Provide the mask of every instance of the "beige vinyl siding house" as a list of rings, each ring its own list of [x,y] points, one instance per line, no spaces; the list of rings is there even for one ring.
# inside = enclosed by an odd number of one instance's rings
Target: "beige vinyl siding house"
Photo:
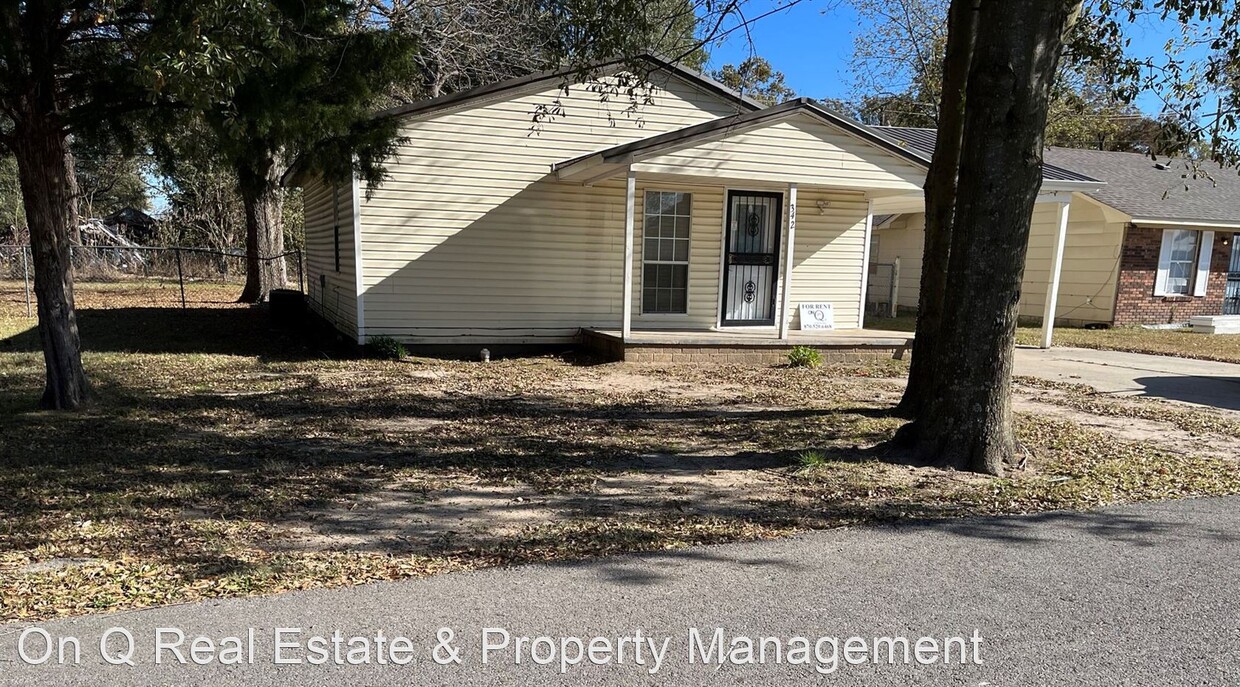
[[[1124,222],[1109,221],[1103,208],[1082,193],[1074,194],[1068,210],[1068,219],[1055,312],[1056,321],[1071,325],[1111,322],[1114,316],[1115,297],[1124,231]],[[1055,238],[1058,227],[1057,206],[1042,204],[1034,208],[1020,308],[1021,316],[1031,319],[1040,319],[1044,316],[1046,294],[1050,283]]]
[[[1052,187],[1034,208],[1019,313],[1028,320],[1047,319],[1047,293],[1057,283],[1053,321],[1073,325],[1173,325],[1206,320],[1240,315],[1240,250],[1234,240],[1240,230],[1240,177],[1232,170],[1211,170],[1209,164],[1170,160],[1156,161],[1143,154],[1049,147],[1043,169],[1051,171],[1043,188]],[[913,211],[878,229],[875,261],[885,265],[900,260],[899,306],[916,308],[920,281],[924,217]],[[933,148],[933,131],[884,127],[895,138],[925,153]],[[1073,174],[1099,180],[1094,187],[1073,189],[1053,188],[1059,182],[1050,179]],[[1063,244],[1058,280],[1053,273],[1060,236]]]
[[[1124,234],[1124,222],[1109,221],[1103,207],[1082,194],[1076,193],[1071,196],[1056,306],[1056,320],[1061,323],[1075,325],[1111,322],[1113,318],[1119,261]],[[1059,204],[1050,201],[1035,204],[1018,314],[1028,321],[1040,320],[1045,314],[1046,297],[1052,278],[1056,237],[1059,230]],[[918,303],[924,243],[924,213],[910,213],[877,230],[876,262],[887,264],[899,264],[898,306],[903,310],[915,309]]]
[[[875,198],[920,194],[926,159],[804,99],[764,109],[697,75],[652,59],[649,96],[634,104],[620,92],[601,98],[615,74],[565,88],[565,75],[540,75],[416,105],[386,115],[400,118],[401,143],[381,186],[346,188],[349,217],[337,223],[331,192],[307,170],[292,180],[305,186],[311,307],[361,344],[373,336],[391,336],[411,345],[558,344],[579,342],[584,330],[740,332],[781,340],[798,327],[800,303],[830,304],[837,331],[862,327],[865,274]],[[334,227],[351,225],[352,229],[335,270]]]
[[[307,301],[313,311],[341,332],[351,337],[357,337],[357,287],[355,253],[354,201],[352,188],[349,184],[329,185],[318,179],[311,179],[303,188],[303,198],[305,217],[305,265],[307,280]]]
[[[367,335],[391,335],[410,343],[465,343],[478,340],[513,343],[560,342],[573,339],[583,327],[615,326],[621,312],[625,187],[622,180],[603,181],[593,186],[561,183],[550,174],[551,164],[588,152],[729,115],[747,107],[706,92],[681,79],[665,74],[654,90],[651,103],[631,113],[623,97],[600,103],[599,94],[581,86],[564,91],[556,80],[491,102],[470,102],[459,108],[403,119],[400,135],[408,138],[389,165],[391,178],[364,200],[361,213],[361,245],[366,267],[362,282]],[[694,267],[717,259],[718,209],[710,208],[706,192],[695,195]],[[533,113],[556,102],[564,114],[535,126]],[[714,280],[701,269],[693,286],[713,289]]]

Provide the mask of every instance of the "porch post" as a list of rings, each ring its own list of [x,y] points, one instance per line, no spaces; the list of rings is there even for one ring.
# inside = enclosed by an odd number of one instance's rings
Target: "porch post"
[[[1048,349],[1052,347],[1055,314],[1062,269],[1062,265],[1068,225],[1070,202],[1066,201],[1059,204],[1058,225],[1053,246],[1052,268],[1046,294],[1041,343],[1041,348]]]
[[[779,336],[780,340],[787,340],[789,332],[790,318],[789,308],[790,304],[790,294],[794,261],[795,234],[797,213],[797,199],[798,187],[796,183],[789,183],[789,203],[787,239],[785,249],[785,267],[783,273],[781,296]]]
[[[868,282],[874,213],[873,199],[867,201],[867,213],[865,221],[863,250],[860,281],[860,297],[858,319],[858,327],[863,329],[865,322],[865,312],[867,301]]]
[[[625,244],[624,248],[622,322],[622,337],[626,342],[631,335],[634,243],[636,185],[636,172],[630,169],[627,176],[625,220]]]

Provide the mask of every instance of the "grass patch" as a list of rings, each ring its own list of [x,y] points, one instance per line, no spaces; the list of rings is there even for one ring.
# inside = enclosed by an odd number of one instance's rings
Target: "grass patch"
[[[1162,355],[1236,363],[1240,363],[1240,335],[1207,335],[1186,330],[1154,330],[1137,327],[1120,327],[1096,330],[1063,327],[1055,329],[1055,346],[1063,346]],[[1017,343],[1023,345],[1037,345],[1040,340],[1040,328],[1021,327],[1017,334]]]
[[[1090,329],[1071,327],[1057,327],[1055,331],[1055,346],[1072,347],[1161,355],[1235,363],[1240,363],[1240,335],[1207,335],[1186,330],[1156,330],[1137,327],[1118,327],[1106,329]],[[913,332],[916,325],[916,316],[906,315],[895,318],[867,317],[866,328]],[[1041,339],[1041,327],[1021,327],[1017,329],[1016,340],[1018,345],[1039,346]]]
[[[789,366],[792,367],[816,368],[821,366],[823,361],[821,353],[816,349],[806,346],[794,346],[788,354]]]

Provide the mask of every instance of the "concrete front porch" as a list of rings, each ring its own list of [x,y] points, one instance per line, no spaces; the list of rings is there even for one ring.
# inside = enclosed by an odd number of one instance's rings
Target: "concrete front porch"
[[[786,363],[788,352],[795,346],[808,346],[821,352],[824,362],[852,362],[891,359],[907,359],[911,354],[913,334],[909,332],[863,329],[855,329],[815,332],[789,331],[786,338],[780,338],[775,331],[716,330],[702,331],[656,330],[633,331],[626,337],[619,330],[582,329],[582,343],[586,348],[610,360],[633,362],[709,362],[763,364]]]

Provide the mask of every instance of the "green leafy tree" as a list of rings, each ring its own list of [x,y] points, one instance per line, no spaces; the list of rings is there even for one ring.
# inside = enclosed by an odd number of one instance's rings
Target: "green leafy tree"
[[[393,84],[408,79],[412,63],[411,43],[395,32],[349,28],[353,8],[344,3],[325,2],[304,4],[300,13],[280,22],[277,37],[263,61],[255,63],[241,75],[228,101],[208,105],[201,113],[202,127],[220,161],[234,173],[245,213],[247,276],[240,302],[263,302],[272,288],[283,287],[287,279],[283,259],[273,259],[285,252],[281,178],[295,160],[333,179],[346,179],[354,172],[373,185],[383,181],[383,163],[396,146],[396,121],[372,116],[375,104]]]
[[[943,85],[943,68],[947,36],[947,0],[853,0],[866,28],[855,36],[853,62],[854,89],[859,93],[857,110],[863,122],[880,125],[935,128],[938,124]],[[1048,145],[1146,152],[1157,145],[1158,122],[1144,115],[1113,90],[1101,72],[1069,51],[1058,67],[1051,101],[1046,139]]]
[[[738,65],[727,64],[710,74],[713,78],[723,84],[767,106],[778,104],[796,97],[796,92],[785,83],[785,74],[774,69],[766,59],[755,56],[747,59]]]
[[[108,0],[50,0],[0,4],[0,146],[15,157],[32,251],[40,335],[46,369],[46,386],[39,405],[49,409],[78,409],[91,398],[90,384],[82,365],[69,259],[70,230],[76,226],[77,187],[70,143],[133,150],[140,127],[134,125],[135,114],[168,105],[171,94],[184,97],[181,106],[227,99],[240,74],[262,61],[280,39],[279,25],[285,9],[300,10],[301,4],[258,0],[200,0],[190,3],[161,0],[119,3]]]
[[[149,185],[145,177],[146,163],[142,157],[111,154],[84,153],[75,155],[79,213],[83,217],[102,217],[127,207],[145,211],[150,210]]]

